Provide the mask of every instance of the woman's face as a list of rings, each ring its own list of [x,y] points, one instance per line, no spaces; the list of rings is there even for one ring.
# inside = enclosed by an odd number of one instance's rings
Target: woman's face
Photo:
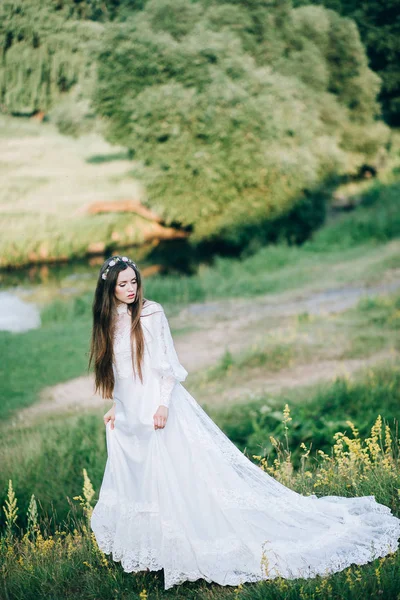
[[[136,297],[137,289],[137,280],[135,270],[131,267],[127,268],[119,273],[115,289],[115,296],[117,300],[130,304],[134,302]]]

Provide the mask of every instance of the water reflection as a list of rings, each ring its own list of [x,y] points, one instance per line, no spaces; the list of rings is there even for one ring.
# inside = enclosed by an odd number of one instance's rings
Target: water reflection
[[[41,326],[40,312],[38,308],[35,304],[26,302],[15,294],[8,291],[0,291],[0,330],[7,331],[15,333],[37,328]]]

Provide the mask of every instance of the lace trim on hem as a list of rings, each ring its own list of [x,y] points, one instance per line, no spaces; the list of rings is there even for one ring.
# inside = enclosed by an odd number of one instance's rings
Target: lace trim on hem
[[[293,571],[289,569],[285,572],[274,570],[269,573],[233,572],[225,576],[223,582],[218,576],[214,579],[199,571],[182,572],[177,570],[170,571],[161,564],[151,550],[146,557],[136,558],[129,557],[129,553],[121,549],[113,549],[111,542],[105,538],[99,538],[97,542],[101,550],[106,554],[111,554],[113,560],[120,563],[124,571],[128,573],[143,571],[147,569],[154,571],[164,570],[164,589],[167,590],[186,581],[196,581],[201,578],[209,583],[214,582],[224,586],[238,586],[239,584],[250,583],[282,577],[286,579],[296,579],[300,578],[307,579],[319,576],[325,577],[341,571],[355,564],[361,566],[386,555],[390,552],[395,552],[394,540],[388,540],[380,542],[375,549],[374,555],[366,550],[348,553],[343,558],[338,554],[332,555],[328,565],[323,565],[312,568],[307,567]]]
[[[157,548],[139,545],[133,550],[116,545],[113,530],[103,523],[102,516],[107,518],[116,506],[105,504],[99,501],[93,512],[94,521],[100,517],[96,527],[96,539],[100,549],[107,554],[111,554],[114,561],[120,562],[125,572],[136,572],[148,569],[155,572],[164,568],[165,590],[186,581],[195,581],[201,578],[209,582],[215,581],[221,585],[231,585],[236,586],[241,583],[249,583],[274,578],[280,576],[286,579],[312,578],[318,575],[325,576],[341,571],[353,564],[363,565],[398,549],[400,532],[400,521],[387,526],[368,547],[359,545],[352,549],[344,547],[341,551],[329,552],[329,542],[320,547],[328,547],[321,555],[321,564],[313,566],[305,564],[293,569],[290,565],[295,563],[299,556],[299,548],[294,546],[292,552],[286,553],[282,560],[277,552],[267,549],[268,540],[254,548],[250,548],[235,538],[219,538],[212,540],[197,540],[193,545],[196,549],[196,556],[211,557],[209,575],[199,571],[186,571],[170,569],[162,564],[160,557],[161,538],[163,539],[170,554],[174,546],[184,544],[185,536],[175,528],[173,523],[160,519],[162,534],[160,538],[160,544]],[[232,568],[232,572],[227,571],[213,572],[213,565],[218,564],[215,560],[215,556],[228,558],[232,554],[232,566],[239,555],[245,564],[250,556],[254,556],[254,565],[258,565],[256,557],[263,549],[266,553],[269,563],[274,565],[266,572],[260,567],[261,571],[239,571]],[[346,541],[347,545],[354,542]]]

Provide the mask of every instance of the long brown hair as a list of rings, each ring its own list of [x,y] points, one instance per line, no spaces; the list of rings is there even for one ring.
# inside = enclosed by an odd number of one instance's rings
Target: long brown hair
[[[145,341],[140,319],[142,306],[146,299],[143,296],[142,282],[139,269],[132,261],[126,262],[125,258],[120,260],[110,267],[110,259],[106,260],[101,267],[94,295],[92,307],[93,321],[88,369],[94,363],[95,385],[95,393],[100,392],[103,398],[112,399],[115,381],[113,368],[114,354],[113,343],[115,328],[115,319],[113,319],[115,303],[115,298],[114,294],[119,273],[130,266],[135,272],[137,283],[137,289],[134,302],[128,305],[128,311],[131,316],[131,329],[132,363],[134,374],[138,373],[143,384],[142,365]],[[102,277],[107,269],[106,279]]]

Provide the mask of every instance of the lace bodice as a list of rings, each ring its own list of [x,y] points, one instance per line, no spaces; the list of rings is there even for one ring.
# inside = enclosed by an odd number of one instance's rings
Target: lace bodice
[[[156,302],[148,302],[142,307],[141,322],[145,339],[145,349],[144,360],[149,367],[146,376],[154,376],[158,378],[160,383],[160,404],[169,406],[172,391],[178,381],[184,381],[188,373],[180,363],[174,347],[168,321],[162,306]],[[134,371],[132,363],[132,353],[136,348],[132,347],[130,335],[131,331],[131,316],[126,302],[117,305],[115,312],[114,357],[114,375],[119,378],[134,377]]]
[[[114,345],[114,375],[118,377],[128,377],[133,374],[132,359],[132,348],[130,336],[131,328],[131,317],[127,308],[127,304],[123,303],[124,304],[119,304],[115,310],[115,322]]]

